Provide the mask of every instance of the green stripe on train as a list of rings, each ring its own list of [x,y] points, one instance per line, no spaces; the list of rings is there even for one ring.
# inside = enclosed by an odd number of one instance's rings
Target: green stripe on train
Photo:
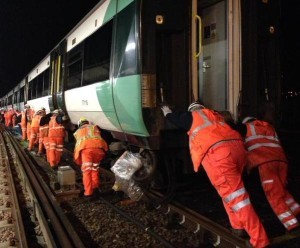
[[[118,78],[113,82],[113,86],[108,83],[108,81],[100,84],[97,88],[97,93],[98,99],[103,111],[107,117],[115,127],[121,128],[123,132],[139,136],[147,137],[149,134],[146,128],[144,123],[142,114],[141,87],[141,79],[140,75],[131,76]],[[112,97],[112,91],[113,93],[113,100]]]
[[[118,13],[119,12],[122,10],[132,2],[135,0],[111,0],[108,7],[103,20],[103,23],[105,23],[111,19],[112,17],[116,15],[116,8]],[[118,6],[117,4],[118,1]]]

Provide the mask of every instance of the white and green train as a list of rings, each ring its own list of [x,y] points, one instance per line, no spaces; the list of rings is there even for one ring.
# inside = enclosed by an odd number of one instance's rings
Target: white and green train
[[[200,98],[207,107],[222,111],[229,111],[237,120],[242,107],[246,111],[255,109],[260,99],[259,91],[268,87],[270,96],[278,93],[278,82],[260,88],[259,72],[266,69],[266,65],[257,63],[260,59],[256,49],[260,47],[254,39],[257,35],[251,25],[262,25],[257,9],[264,8],[267,1],[257,1],[227,0],[104,0],[99,2],[80,23],[73,28],[49,53],[12,91],[1,98],[1,107],[9,108],[16,107],[22,109],[25,103],[29,103],[34,110],[44,106],[48,112],[57,108],[63,109],[68,115],[72,124],[76,125],[80,117],[84,117],[111,133],[114,138],[131,149],[142,150],[145,155],[145,164],[150,174],[158,161],[169,161],[161,158],[162,152],[171,154],[184,172],[192,172],[188,148],[187,134],[165,122],[160,108],[163,103],[167,103],[176,110],[185,110],[192,101]],[[277,61],[276,54],[269,51],[273,61]],[[256,64],[251,67],[252,59]],[[261,60],[266,61],[267,55]]]

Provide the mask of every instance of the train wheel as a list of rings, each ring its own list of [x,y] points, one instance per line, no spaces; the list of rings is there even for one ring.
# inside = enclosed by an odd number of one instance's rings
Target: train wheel
[[[136,171],[132,177],[136,182],[142,183],[146,183],[150,181],[153,177],[155,173],[156,169],[156,157],[154,151],[144,150],[139,154],[142,156],[142,161],[143,167],[137,171]]]

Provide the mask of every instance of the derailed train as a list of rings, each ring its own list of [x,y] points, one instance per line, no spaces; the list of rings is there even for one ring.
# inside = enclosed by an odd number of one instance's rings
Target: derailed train
[[[80,117],[85,117],[110,133],[114,139],[124,144],[128,149],[140,152],[144,158],[144,166],[139,175],[139,180],[145,180],[152,176],[156,169],[165,170],[165,165],[174,162],[181,173],[193,173],[189,154],[187,134],[165,121],[160,109],[161,105],[167,103],[174,109],[185,110],[192,101],[200,98],[207,107],[222,111],[228,111],[237,119],[243,114],[255,114],[258,104],[266,98],[270,98],[274,101],[279,101],[280,73],[277,69],[279,65],[277,23],[271,28],[269,22],[278,12],[279,1],[205,0],[103,0],[96,5],[85,18],[68,33],[23,80],[8,93],[1,97],[1,108],[17,108],[22,110],[27,102],[34,110],[44,106],[48,112],[59,107],[69,116],[70,123],[76,125]]]

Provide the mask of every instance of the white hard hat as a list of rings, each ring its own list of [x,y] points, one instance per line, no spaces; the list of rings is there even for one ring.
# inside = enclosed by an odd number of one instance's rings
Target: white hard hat
[[[247,116],[249,117],[245,117],[242,121],[243,124],[245,124],[251,121],[256,120],[256,118],[255,117]]]
[[[30,108],[30,105],[29,104],[25,104],[24,108],[25,107],[26,108]]]
[[[194,101],[196,102],[191,103],[188,108],[188,111],[191,112],[196,110],[206,108],[198,101]]]

